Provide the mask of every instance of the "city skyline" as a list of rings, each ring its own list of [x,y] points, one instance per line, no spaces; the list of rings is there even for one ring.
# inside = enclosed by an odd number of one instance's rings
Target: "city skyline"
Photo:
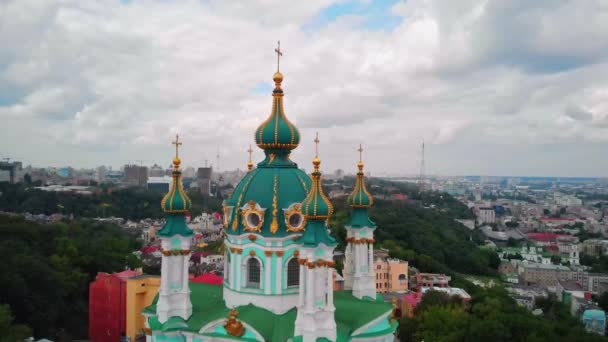
[[[301,142],[292,159],[308,170],[314,153],[314,133],[320,132],[323,169],[354,171],[360,142],[363,146],[367,172],[417,175],[420,164],[420,143],[426,143],[425,166],[426,174],[453,175],[476,175],[601,177],[608,173],[608,106],[608,35],[608,8],[598,2],[506,2],[462,1],[457,3],[433,1],[318,1],[295,4],[278,12],[272,2],[244,7],[235,3],[187,1],[117,1],[71,2],[7,1],[0,5],[2,54],[0,61],[0,145],[0,156],[38,166],[119,167],[127,163],[168,166],[172,158],[170,141],[177,132],[183,139],[183,165],[214,164],[219,147],[222,170],[246,169],[248,145],[254,146],[253,162],[262,160],[262,150],[255,148],[251,132],[267,117],[271,106],[272,74],[276,68],[275,41],[281,39],[286,114],[300,128]]]

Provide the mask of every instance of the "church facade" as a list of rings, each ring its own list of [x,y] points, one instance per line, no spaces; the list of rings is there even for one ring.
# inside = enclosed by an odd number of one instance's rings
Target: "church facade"
[[[157,298],[143,313],[146,319],[147,341],[278,341],[393,341],[397,323],[392,317],[393,307],[376,294],[372,255],[374,225],[366,211],[374,202],[366,188],[363,175],[363,162],[359,162],[356,186],[347,203],[353,208],[352,218],[347,228],[348,233],[345,268],[347,290],[334,292],[332,279],[334,270],[333,251],[337,244],[327,225],[334,208],[322,188],[321,161],[318,154],[318,135],[315,139],[317,153],[313,160],[313,172],[309,177],[289,157],[300,142],[299,130],[286,117],[283,106],[282,74],[278,71],[272,76],[275,84],[271,114],[255,131],[255,144],[264,151],[265,158],[254,167],[250,160],[248,172],[223,205],[225,255],[224,286],[188,283],[188,265],[192,232],[185,224],[185,214],[192,206],[181,185],[181,172],[177,138],[172,187],[161,203],[168,222],[158,233],[162,247],[161,287]]]

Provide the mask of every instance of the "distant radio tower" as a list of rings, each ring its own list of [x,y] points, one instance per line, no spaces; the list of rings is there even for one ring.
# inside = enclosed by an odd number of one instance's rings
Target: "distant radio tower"
[[[418,183],[419,188],[419,192],[423,192],[425,185],[424,186],[425,170],[425,150],[424,139],[422,140],[421,157],[420,171]]]
[[[217,158],[216,162],[217,170],[219,173],[220,167],[220,156],[219,145],[217,148],[216,160]]]

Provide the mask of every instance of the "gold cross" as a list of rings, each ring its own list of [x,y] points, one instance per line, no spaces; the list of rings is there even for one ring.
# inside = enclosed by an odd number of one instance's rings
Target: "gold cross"
[[[362,155],[363,149],[361,143],[358,150],[357,148],[357,151],[359,151],[360,157],[360,161],[362,161]]]
[[[315,157],[318,158],[318,145],[320,141],[319,138],[318,132],[316,132],[316,136],[314,141],[315,143]]]
[[[280,41],[277,41],[278,47],[274,50],[277,54],[277,72],[279,72],[279,68],[280,56],[284,55],[283,54],[280,48]]]
[[[175,153],[176,158],[178,157],[178,153],[179,145],[182,145],[182,142],[179,141],[179,135],[176,134],[176,140],[171,143],[174,144],[176,149],[176,155]]]
[[[252,160],[251,157],[252,159],[252,155],[253,149],[252,151],[251,145],[249,145],[249,149],[247,151],[249,154],[249,162],[253,161]]]

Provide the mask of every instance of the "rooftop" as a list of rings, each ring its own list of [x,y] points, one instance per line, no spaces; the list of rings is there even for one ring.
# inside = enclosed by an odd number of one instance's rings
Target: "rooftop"
[[[335,317],[338,333],[338,341],[349,341],[352,333],[366,324],[392,311],[392,305],[383,301],[362,301],[354,297],[350,292],[344,291],[334,291]],[[227,317],[229,310],[225,305],[223,298],[223,286],[190,282],[191,298],[193,305],[192,316],[185,323],[184,331],[198,332],[204,326],[213,321]],[[249,304],[237,307],[239,314],[238,319],[250,325],[260,333],[266,341],[286,341],[293,336],[296,314],[296,308],[292,309],[282,315],[277,315],[267,310]],[[153,303],[141,312],[150,316],[150,327],[154,330],[170,329],[159,322],[156,316],[156,297]],[[390,328],[394,330],[396,326],[395,322]]]

